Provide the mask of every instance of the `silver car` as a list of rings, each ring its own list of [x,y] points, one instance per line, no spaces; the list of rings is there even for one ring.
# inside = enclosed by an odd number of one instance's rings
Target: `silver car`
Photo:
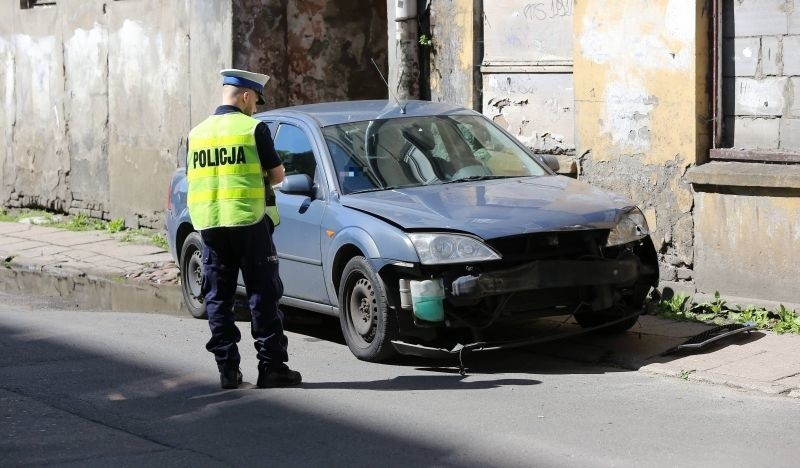
[[[635,324],[649,290],[658,282],[657,256],[642,212],[628,199],[554,173],[557,162],[534,154],[501,128],[477,112],[448,104],[414,101],[401,106],[385,101],[359,101],[296,106],[254,115],[268,124],[288,175],[276,192],[281,222],[274,232],[285,290],[283,304],[339,317],[343,336],[355,357],[376,362],[400,354],[434,355],[440,350],[494,349],[526,342],[508,341],[495,345],[479,342],[452,347],[452,329],[462,329],[477,338],[501,325],[537,317],[572,314],[581,326],[611,332],[622,332]],[[185,303],[193,316],[204,317],[201,283],[200,238],[193,227],[186,208],[185,169],[177,169],[171,183],[167,225],[171,252],[180,266]]]

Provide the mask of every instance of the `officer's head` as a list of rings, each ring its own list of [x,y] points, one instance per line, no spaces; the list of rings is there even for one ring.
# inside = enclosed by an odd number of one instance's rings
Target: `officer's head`
[[[237,106],[245,115],[252,115],[256,110],[256,106],[264,104],[263,92],[264,86],[269,79],[267,75],[234,69],[224,69],[219,72],[223,77],[223,103]]]

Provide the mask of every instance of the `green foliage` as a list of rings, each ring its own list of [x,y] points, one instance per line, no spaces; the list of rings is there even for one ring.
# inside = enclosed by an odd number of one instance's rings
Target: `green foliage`
[[[99,230],[105,229],[106,225],[104,221],[92,218],[82,212],[76,213],[78,214],[73,215],[65,222],[56,222],[50,223],[55,226],[74,231]]]
[[[122,242],[130,243],[149,244],[154,245],[167,251],[168,245],[165,235],[161,232],[150,229],[142,228],[138,228],[136,229],[125,229],[119,239]]]
[[[0,207],[0,222],[11,222],[16,221],[14,216],[13,216],[4,208]]]
[[[688,370],[682,369],[680,372],[679,377],[684,380],[688,380],[690,374],[694,373],[695,371],[694,369],[690,370]]]
[[[125,222],[123,218],[117,218],[107,223],[106,230],[111,233],[117,233],[122,231],[125,227]]]
[[[168,250],[168,244],[166,238],[163,234],[159,232],[160,233],[156,233],[151,236],[151,243],[156,246],[161,248],[164,250]]]
[[[735,309],[730,309],[718,291],[714,294],[714,300],[709,302],[697,303],[692,302],[689,297],[684,294],[678,294],[668,299],[661,300],[656,306],[657,315],[665,318],[710,323],[721,325],[732,323],[753,323],[760,329],[772,330],[778,333],[791,333],[800,334],[800,318],[796,311],[787,309],[782,303],[777,311],[772,311],[751,305],[744,307],[737,305]]]
[[[773,328],[775,332],[780,334],[785,333],[791,333],[800,334],[800,318],[795,311],[787,309],[782,303],[777,313],[778,318]]]
[[[689,296],[682,293],[679,293],[668,299],[662,300],[658,305],[659,316],[660,315],[671,318],[686,318],[685,314],[687,311],[687,303],[689,303]]]
[[[422,46],[427,47],[431,47],[432,45],[432,38],[424,34],[423,34],[419,36],[418,43]]]
[[[715,298],[713,302],[705,302],[701,304],[697,304],[694,308],[706,311],[711,314],[718,315],[722,313],[726,308],[726,301],[721,298],[719,291],[716,291],[714,296]]]

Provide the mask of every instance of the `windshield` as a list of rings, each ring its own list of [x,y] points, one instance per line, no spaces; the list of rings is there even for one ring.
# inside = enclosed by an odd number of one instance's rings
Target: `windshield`
[[[322,128],[336,170],[341,189],[344,194],[364,191],[447,183],[455,181],[505,177],[536,176],[547,174],[518,144],[481,116],[427,116],[346,123]]]

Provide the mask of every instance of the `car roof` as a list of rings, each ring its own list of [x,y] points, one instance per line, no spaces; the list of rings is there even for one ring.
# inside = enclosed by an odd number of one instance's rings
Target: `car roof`
[[[266,120],[280,116],[306,117],[314,120],[322,127],[349,122],[366,121],[380,119],[440,115],[481,115],[474,111],[457,105],[437,102],[414,100],[404,102],[402,107],[393,101],[385,100],[363,100],[359,101],[346,101],[301,105],[276,109],[254,115],[255,118]]]

